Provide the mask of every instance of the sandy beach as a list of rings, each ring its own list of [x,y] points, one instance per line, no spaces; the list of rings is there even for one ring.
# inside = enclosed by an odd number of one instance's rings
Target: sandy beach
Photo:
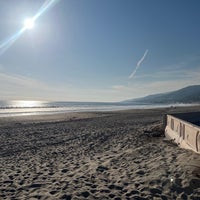
[[[165,140],[162,124],[163,114],[173,110],[175,108],[138,110],[107,112],[78,113],[50,115],[44,116],[27,116],[11,118],[0,118],[0,199],[7,199],[12,200],[23,199],[34,200],[39,199],[43,200],[72,199],[112,199],[116,200],[125,199],[148,200],[185,199],[183,200],[191,199],[195,200],[200,199],[200,155],[188,150],[182,149],[168,141]],[[177,108],[174,111],[200,111],[199,107]]]

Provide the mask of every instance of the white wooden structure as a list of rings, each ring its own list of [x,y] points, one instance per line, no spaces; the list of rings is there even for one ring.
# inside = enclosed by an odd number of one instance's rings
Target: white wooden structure
[[[170,114],[166,115],[165,122],[166,127],[165,130],[165,135],[167,139],[171,139],[181,147],[183,148],[192,150],[200,154],[200,112],[194,112],[192,113],[178,113]]]

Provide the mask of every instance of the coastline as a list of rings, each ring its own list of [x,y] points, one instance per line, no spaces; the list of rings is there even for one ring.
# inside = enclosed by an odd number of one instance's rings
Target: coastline
[[[162,116],[167,112],[179,112],[200,111],[200,107],[193,107],[164,108],[154,109],[140,109],[120,111],[98,112],[66,113],[51,115],[47,115],[12,117],[0,118],[0,139],[1,143],[0,156],[0,199],[117,199],[179,199],[198,198],[200,194],[200,156],[191,151],[182,149],[171,143],[164,140],[162,125]]]
[[[179,108],[187,107],[200,106],[199,104],[184,104],[180,103],[172,104],[125,104],[121,103],[89,102],[47,102],[45,103],[41,101],[7,101],[3,103],[0,100],[0,118],[3,117],[12,117],[40,115],[51,115],[64,114],[68,113],[69,114],[74,113],[103,112],[110,112],[128,110],[126,111],[130,110],[155,109],[170,108],[174,107]]]

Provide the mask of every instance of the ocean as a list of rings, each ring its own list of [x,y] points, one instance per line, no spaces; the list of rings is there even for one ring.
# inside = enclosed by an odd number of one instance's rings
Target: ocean
[[[61,102],[39,101],[0,101],[0,117],[25,116],[23,115],[38,115],[60,113],[81,112],[85,112],[106,111],[115,111],[119,110],[138,109],[143,109],[161,107],[169,107],[172,105],[155,105],[133,104],[113,103],[91,102]]]

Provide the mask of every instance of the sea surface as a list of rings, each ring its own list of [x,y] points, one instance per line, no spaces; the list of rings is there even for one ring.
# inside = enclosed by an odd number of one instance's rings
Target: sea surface
[[[23,115],[39,115],[48,114],[61,113],[78,112],[82,112],[103,111],[115,111],[119,110],[138,109],[144,109],[162,107],[170,107],[173,105],[156,105],[148,104],[150,105],[138,104],[133,104],[113,103],[91,102],[61,102],[39,101],[0,101],[0,117],[25,116]]]

